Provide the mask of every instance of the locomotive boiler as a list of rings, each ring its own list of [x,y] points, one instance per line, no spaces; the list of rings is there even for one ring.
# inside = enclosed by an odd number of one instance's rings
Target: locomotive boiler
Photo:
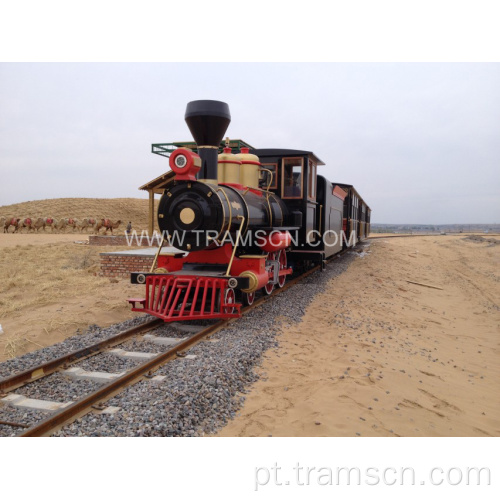
[[[332,241],[331,233],[351,232],[355,240],[367,237],[369,230],[369,209],[352,186],[332,184],[316,173],[317,166],[324,164],[311,151],[241,147],[237,152],[223,139],[231,119],[228,104],[218,101],[202,100],[188,103],[184,117],[196,144],[178,144],[170,154],[169,165],[175,176],[173,182],[164,191],[158,207],[158,224],[163,238],[150,273],[132,273],[131,282],[146,286],[145,299],[129,299],[134,310],[149,313],[167,321],[239,317],[242,304],[252,304],[257,293],[271,294],[275,287],[283,287],[292,269],[324,262],[344,247],[355,244],[354,240]],[[164,242],[177,251],[162,253]]]

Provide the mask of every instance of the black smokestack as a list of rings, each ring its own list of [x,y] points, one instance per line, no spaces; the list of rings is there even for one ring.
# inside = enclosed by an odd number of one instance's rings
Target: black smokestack
[[[220,101],[208,100],[191,101],[187,105],[185,116],[185,120],[198,147],[198,153],[202,160],[202,167],[198,175],[198,179],[204,179],[217,180],[217,171],[218,149],[231,120],[228,104]]]

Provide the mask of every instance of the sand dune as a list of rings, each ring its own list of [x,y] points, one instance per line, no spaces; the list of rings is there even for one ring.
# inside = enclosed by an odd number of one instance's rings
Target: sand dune
[[[500,245],[487,241],[474,241],[461,235],[372,240],[368,255],[357,259],[346,272],[331,282],[327,292],[317,297],[300,324],[284,329],[280,337],[280,347],[266,357],[262,367],[262,378],[253,387],[239,416],[221,431],[221,436],[500,436],[500,375],[499,371],[500,285]],[[408,280],[437,287],[433,288],[412,284]]]
[[[134,228],[138,230],[147,229],[148,199],[130,198],[113,198],[109,199],[87,198],[59,198],[24,202],[0,207],[0,217],[18,217],[23,218],[30,217],[34,219],[39,217],[70,218],[82,219],[86,217],[101,218],[109,218],[115,221],[119,220],[126,221],[120,228],[120,232],[124,232],[127,221],[131,221]],[[156,207],[159,200],[155,200]]]

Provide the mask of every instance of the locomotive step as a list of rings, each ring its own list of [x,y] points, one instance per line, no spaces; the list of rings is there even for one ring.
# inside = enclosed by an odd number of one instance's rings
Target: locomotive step
[[[134,309],[136,306],[136,302],[144,307],[146,300],[145,298],[130,298],[126,300],[128,301],[128,303],[132,305]]]

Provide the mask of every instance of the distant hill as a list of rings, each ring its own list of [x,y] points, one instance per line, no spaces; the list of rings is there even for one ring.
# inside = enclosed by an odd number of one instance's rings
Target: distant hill
[[[485,232],[500,233],[500,224],[493,223],[491,224],[442,224],[438,225],[420,224],[393,224],[371,223],[371,233],[411,233],[432,233],[451,232],[455,233],[466,232]]]
[[[109,199],[89,198],[59,198],[34,201],[29,201],[10,205],[0,206],[0,217],[17,217],[24,218],[29,217],[35,219],[39,217],[68,218],[82,219],[88,217],[99,219],[108,218],[114,221],[121,220],[125,224],[119,228],[123,231],[130,220],[134,229],[138,230],[147,229],[148,199],[126,198],[113,198]],[[159,200],[155,200],[155,215],[157,207]]]

